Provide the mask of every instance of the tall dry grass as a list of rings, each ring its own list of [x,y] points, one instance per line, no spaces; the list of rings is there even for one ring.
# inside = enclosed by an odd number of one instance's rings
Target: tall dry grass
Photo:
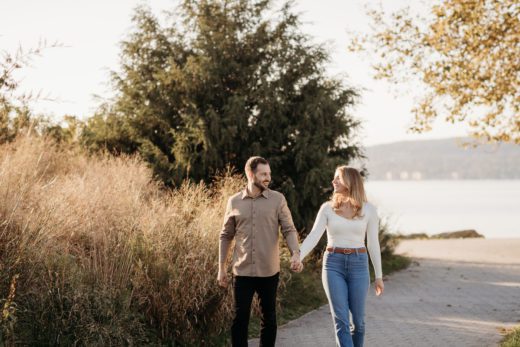
[[[215,342],[211,339],[227,328],[231,315],[231,294],[216,287],[218,236],[227,197],[241,188],[244,183],[241,177],[225,175],[211,187],[201,184],[186,184],[174,191],[166,189],[152,179],[152,172],[136,157],[87,156],[76,150],[59,148],[47,139],[23,136],[12,143],[0,147],[0,293],[2,312],[1,325],[3,342],[8,344],[113,345],[175,344],[188,345],[207,345]]]

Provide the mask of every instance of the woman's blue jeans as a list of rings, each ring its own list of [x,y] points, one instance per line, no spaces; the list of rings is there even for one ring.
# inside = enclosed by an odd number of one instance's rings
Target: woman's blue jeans
[[[349,254],[334,253],[326,251],[324,255],[322,277],[323,284],[329,303],[336,334],[336,345],[342,347],[362,347],[364,342],[365,328],[364,315],[365,317],[365,303],[370,282],[368,266],[368,256],[366,252],[364,253],[357,252]],[[351,311],[354,329],[351,335],[350,326],[349,311]]]

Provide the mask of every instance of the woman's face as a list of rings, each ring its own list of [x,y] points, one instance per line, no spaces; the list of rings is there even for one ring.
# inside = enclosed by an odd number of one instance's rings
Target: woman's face
[[[333,181],[332,182],[334,190],[334,192],[339,193],[344,193],[348,192],[348,188],[344,185],[342,183],[340,179],[340,174],[339,170],[336,170]]]

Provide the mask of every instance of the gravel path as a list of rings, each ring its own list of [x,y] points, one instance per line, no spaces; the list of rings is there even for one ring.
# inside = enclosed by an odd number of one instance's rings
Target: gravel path
[[[366,325],[366,346],[496,346],[501,339],[504,331],[520,324],[520,239],[468,239],[464,240],[415,240],[403,241],[396,252],[413,257],[413,264],[407,269],[385,278],[385,294],[376,298],[371,287],[367,302]],[[335,345],[329,307],[324,306],[278,329],[277,346],[288,347],[318,346],[323,347]],[[250,341],[250,346],[258,346],[258,339]]]

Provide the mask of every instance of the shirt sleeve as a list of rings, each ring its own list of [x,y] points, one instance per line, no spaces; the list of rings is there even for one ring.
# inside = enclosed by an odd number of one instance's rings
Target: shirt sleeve
[[[235,226],[235,218],[232,212],[232,208],[231,197],[227,203],[223,224],[220,234],[219,251],[219,265],[224,265],[228,254],[231,243],[235,235],[236,231]]]
[[[381,255],[379,239],[379,220],[378,213],[376,208],[371,205],[367,212],[365,212],[369,214],[368,218],[367,229],[367,246],[375,273],[375,278],[382,279],[382,270]]]
[[[320,208],[314,223],[313,227],[308,235],[305,239],[300,248],[301,252],[301,261],[312,251],[319,241],[323,234],[326,228],[327,224],[326,205],[329,203],[324,203]]]
[[[279,207],[278,216],[282,234],[284,236],[292,255],[295,251],[299,251],[298,233],[294,225],[291,213],[288,207],[287,202],[284,196],[282,196],[282,200]]]

